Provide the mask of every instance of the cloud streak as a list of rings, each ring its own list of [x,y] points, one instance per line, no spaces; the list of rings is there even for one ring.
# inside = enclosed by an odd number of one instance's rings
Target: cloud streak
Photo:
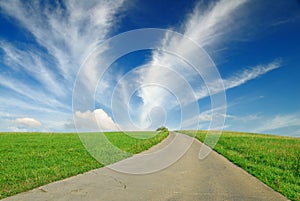
[[[115,116],[121,116],[130,113],[137,117],[133,117],[142,128],[146,125],[151,125],[151,119],[157,119],[163,115],[159,112],[151,113],[154,108],[161,107],[166,115],[175,115],[171,111],[182,107],[192,111],[190,104],[198,104],[199,100],[205,99],[211,95],[240,86],[265,74],[281,67],[281,60],[274,60],[268,63],[242,69],[223,79],[210,79],[206,84],[202,78],[208,72],[204,70],[212,65],[204,59],[199,64],[203,69],[200,74],[183,59],[206,56],[200,54],[183,39],[187,38],[195,42],[202,48],[213,50],[219,49],[222,44],[234,40],[237,29],[240,25],[239,16],[247,6],[248,0],[221,0],[206,5],[198,3],[192,13],[187,16],[185,22],[180,25],[180,31],[184,38],[179,38],[170,32],[166,34],[151,55],[145,67],[132,70],[130,76],[120,82],[120,72],[105,72],[109,75],[100,82],[99,89],[98,108],[105,108],[106,112],[102,109],[86,109],[75,112],[75,118],[82,123],[82,129],[96,129],[98,124],[105,130],[115,130],[119,127],[133,128],[129,124],[123,125],[115,119]],[[109,37],[109,33],[117,24],[116,14],[124,3],[123,0],[113,1],[98,0],[82,1],[56,1],[52,4],[43,4],[37,1],[29,2],[17,0],[0,1],[0,12],[9,19],[13,19],[27,32],[30,39],[26,42],[0,40],[2,58],[2,62],[7,68],[0,74],[0,89],[8,95],[7,100],[13,100],[18,99],[17,103],[22,106],[22,114],[33,112],[44,112],[50,115],[57,109],[59,113],[64,114],[71,113],[72,91],[77,72],[85,59],[96,46]],[[98,70],[106,63],[107,55],[102,58],[91,58],[86,62],[87,67],[82,73],[83,86],[89,89],[97,83],[101,70]],[[118,97],[115,106],[120,108],[129,107],[129,112],[125,111],[121,114],[114,115],[114,121],[108,114],[113,111],[110,100],[115,83],[118,88],[114,90]],[[203,122],[210,122],[212,113],[204,112],[194,118]],[[271,127],[260,128],[261,130],[270,128],[280,121],[292,120],[287,117],[279,118],[269,122]],[[133,94],[131,89],[136,89],[135,95],[138,99],[133,105],[128,106]],[[12,106],[5,108],[15,113],[15,116],[22,115]],[[181,52],[183,55],[173,55],[174,52]],[[0,102],[5,103],[5,99],[0,97]],[[85,94],[80,94],[81,98],[85,100]],[[101,51],[105,52],[108,47],[104,47]],[[193,118],[192,114],[189,118]]]
[[[15,18],[26,29],[32,34],[40,46],[45,48],[47,51],[54,59],[61,75],[67,80],[73,80],[77,71],[73,69],[79,67],[83,60],[96,44],[105,38],[110,29],[114,14],[122,4],[122,1],[86,1],[88,2],[75,1],[77,2],[67,1],[63,4],[59,3],[58,1],[54,3],[56,5],[44,4],[37,2],[24,2],[15,0],[13,1],[1,1],[0,6],[8,16]]]
[[[117,91],[120,97],[115,107],[120,108],[128,107],[128,111],[139,111],[133,112],[140,126],[151,125],[151,118],[159,118],[159,116],[151,116],[152,109],[156,107],[161,107],[165,111],[169,111],[179,106],[183,107],[197,101],[208,97],[211,95],[240,86],[245,83],[276,69],[281,66],[280,60],[275,60],[267,64],[260,64],[250,68],[246,68],[224,79],[210,79],[209,83],[205,83],[201,77],[206,75],[201,75],[183,59],[203,56],[187,43],[185,37],[195,42],[204,48],[217,49],[220,44],[230,41],[235,30],[232,28],[240,25],[232,23],[237,19],[247,3],[247,1],[232,0],[228,1],[222,0],[209,5],[206,11],[201,10],[201,4],[197,5],[192,14],[189,15],[181,27],[183,38],[178,37],[169,32],[162,39],[156,50],[152,50],[152,55],[150,59],[143,68],[136,69],[132,70],[131,75],[124,81],[120,82]],[[136,105],[132,108],[129,104],[131,94],[129,91],[133,88],[137,89],[135,96],[138,96],[141,100],[139,105]],[[204,69],[211,64],[204,60],[199,64]],[[178,52],[182,53],[181,57],[164,51],[165,50],[172,52]],[[187,96],[188,84],[194,91]],[[208,115],[197,117],[198,118],[208,120]],[[174,93],[175,99],[170,96],[168,90]],[[105,97],[105,90],[101,90],[101,96]],[[150,84],[155,84],[158,86],[147,86]],[[111,87],[106,87],[107,91],[111,90]],[[90,64],[91,68],[96,64]],[[96,73],[88,73],[89,76]],[[203,74],[208,73],[202,70]],[[206,87],[209,86],[210,92]],[[117,83],[112,80],[111,83]],[[124,110],[118,109],[117,111]]]
[[[191,39],[198,43],[201,47],[208,46],[217,45],[217,43],[224,42],[224,38],[225,38],[227,34],[231,32],[235,23],[232,23],[237,19],[235,15],[247,2],[247,0],[222,0],[217,2],[210,5],[208,9],[204,12],[200,9],[202,5],[200,4],[197,5],[193,13],[185,24],[184,23],[185,30],[184,34]]]
[[[236,73],[233,75],[227,78],[225,78],[221,80],[215,80],[215,82],[223,82],[224,86],[224,88],[217,87],[222,85],[219,84],[209,83],[209,86],[212,86],[211,91],[211,95],[214,94],[218,93],[225,89],[226,90],[228,90],[237,87],[257,78],[271,71],[281,67],[281,62],[278,58],[272,62],[271,63],[258,65],[254,67],[248,68]],[[207,87],[202,87],[196,92],[198,99],[201,99],[209,96],[210,95],[206,88]]]
[[[2,69],[0,77],[0,88],[6,95],[6,99],[16,99],[23,105],[22,112],[26,111],[30,114],[33,107],[46,112],[51,116],[51,110],[68,111],[71,119],[71,102],[73,85],[78,69],[91,50],[100,42],[107,38],[108,34],[116,23],[115,14],[123,4],[123,0],[109,1],[104,1],[92,0],[83,2],[81,1],[56,1],[49,3],[34,1],[27,1],[13,0],[11,1],[0,1],[0,11],[10,22],[14,22],[25,34],[25,38],[10,40],[0,39],[0,60],[7,68]],[[20,114],[12,105],[5,108],[16,115]],[[87,73],[93,75],[96,68]]]
[[[280,67],[280,61],[276,60],[266,65],[259,65],[251,68],[247,68],[239,72],[228,78],[222,79],[210,79],[208,83],[204,83],[201,78],[206,72],[202,71],[203,75],[199,75],[195,70],[184,61],[176,56],[163,51],[166,49],[172,52],[181,52],[183,58],[191,58],[199,56],[197,51],[190,46],[184,39],[177,37],[168,32],[157,49],[153,51],[151,60],[147,64],[149,67],[138,72],[136,79],[136,84],[143,85],[149,83],[159,83],[165,86],[178,91],[177,97],[181,97],[181,101],[187,104],[193,99],[187,97],[186,86],[179,81],[180,76],[184,78],[192,87],[196,96],[196,101],[235,87],[237,87],[266,73]],[[215,50],[221,43],[229,41],[228,34],[232,34],[233,29],[231,25],[238,16],[239,11],[246,5],[247,1],[240,1],[232,0],[230,1],[219,1],[210,5],[208,9],[204,12],[200,10],[200,5],[197,5],[193,13],[189,16],[186,21],[182,26],[182,31],[184,36],[194,41],[202,47],[208,47]],[[180,104],[178,103],[173,103],[167,98],[167,93],[163,90],[156,90],[150,87],[145,87],[138,90],[138,96],[142,99],[143,105],[140,114],[140,123],[147,124],[149,114],[152,108],[158,105],[169,109]],[[199,63],[199,65],[205,67],[210,66],[210,63]],[[164,71],[162,67],[167,67],[171,71]],[[209,86],[210,92],[206,87]],[[152,97],[156,97],[154,101]],[[205,115],[205,119],[209,118]]]
[[[180,52],[183,58],[190,58],[199,56],[199,52],[194,49],[189,44],[186,39],[177,37],[171,33],[167,33],[160,46],[158,46],[158,50],[155,50],[152,55],[152,59],[149,63],[149,67],[138,75],[138,83],[142,85],[149,82],[149,80],[154,83],[161,83],[161,79],[166,81],[164,83],[166,87],[175,88],[179,93],[177,95],[182,101],[186,103],[194,99],[185,100],[180,97],[186,97],[186,86],[179,81],[179,77],[182,76],[194,89],[199,84],[198,80],[202,80],[200,76],[193,68],[189,66],[181,59],[179,59],[163,51],[166,49],[171,52]],[[201,12],[198,5],[192,14],[182,26],[183,28],[183,35],[199,44],[201,46],[211,46],[217,43],[221,39],[216,35],[224,34],[229,29],[224,29],[228,24],[233,13],[247,1],[236,1],[220,1],[210,6],[206,12]],[[170,104],[169,100],[165,97],[167,93],[162,90],[154,90],[150,88],[143,88],[139,91],[139,95],[142,99],[144,104],[144,108],[141,113],[141,122],[146,124],[145,120],[154,105],[149,103],[153,102],[152,97],[163,97],[156,99],[156,105],[165,106]],[[164,73],[157,66],[169,67],[171,71]],[[209,66],[211,63],[201,63],[200,66]],[[222,80],[216,80],[217,86]],[[172,71],[177,73],[169,73]]]
[[[278,129],[290,127],[294,127],[292,126],[299,127],[300,125],[300,118],[298,114],[288,114],[286,115],[276,115],[276,116],[265,121],[264,121],[263,125],[260,126],[253,131],[256,132],[265,132],[272,131]]]

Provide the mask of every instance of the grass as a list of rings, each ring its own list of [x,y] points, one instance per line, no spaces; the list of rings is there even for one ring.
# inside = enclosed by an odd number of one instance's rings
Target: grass
[[[221,136],[217,144],[213,149],[224,156],[234,163],[247,171],[275,190],[279,192],[291,200],[300,201],[300,138],[297,138],[249,133],[233,132],[225,131]],[[203,142],[206,136],[207,131],[198,131],[196,135],[197,139]],[[196,131],[179,131],[186,134],[192,134]],[[208,146],[211,142],[207,142]]]
[[[107,135],[107,138],[116,146],[120,148],[120,149],[130,153],[135,154],[139,153],[150,148],[155,144],[159,143],[161,141],[167,136],[168,132],[161,132],[161,134],[154,137],[153,132],[130,132],[129,135],[125,135],[121,133],[114,133]],[[144,138],[148,136],[149,136],[149,134],[151,138]],[[119,140],[122,139],[123,137],[123,140]]]
[[[82,173],[94,169],[104,166],[98,162],[86,151],[77,134],[37,133],[0,133],[0,199],[55,181]],[[122,150],[135,154],[145,150],[158,143],[168,135],[168,131],[156,133],[152,132],[131,132],[130,135],[139,137],[141,138],[137,139],[128,136],[120,132],[105,133],[108,139]]]

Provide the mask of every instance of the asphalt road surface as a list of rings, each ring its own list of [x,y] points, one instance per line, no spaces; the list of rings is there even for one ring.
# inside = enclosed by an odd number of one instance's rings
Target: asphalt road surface
[[[33,190],[4,199],[3,201],[76,201],[89,200],[93,201],[106,200],[120,200],[125,201],[144,200],[163,201],[188,200],[195,201],[199,200],[210,201],[216,201],[220,200],[225,201],[235,200],[252,201],[257,200],[274,201],[287,200],[287,199],[264,184],[254,177],[250,175],[240,168],[236,166],[220,155],[213,151],[204,160],[199,160],[198,157],[200,148],[204,145],[188,136],[171,132],[169,137],[161,143],[153,147],[141,155],[119,162],[108,167],[98,169],[60,181],[49,184]],[[185,154],[180,158],[182,152],[189,144],[191,145]],[[171,165],[171,161],[177,158],[180,159]],[[152,170],[157,170],[162,167],[165,169],[154,172]],[[116,171],[120,169],[123,173]]]

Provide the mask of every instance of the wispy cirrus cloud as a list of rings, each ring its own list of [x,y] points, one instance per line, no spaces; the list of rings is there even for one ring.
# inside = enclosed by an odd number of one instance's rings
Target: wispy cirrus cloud
[[[15,72],[19,73],[24,72],[30,75],[33,79],[37,80],[40,84],[44,86],[47,91],[52,93],[58,96],[63,96],[66,92],[67,89],[63,88],[59,85],[58,81],[61,81],[57,75],[55,75],[55,72],[51,71],[51,63],[45,54],[41,53],[37,48],[32,47],[31,48],[29,44],[26,51],[22,50],[14,45],[5,41],[0,41],[1,47],[5,54],[4,59],[4,64],[9,67]]]
[[[153,52],[151,61],[148,63],[149,67],[142,71],[137,76],[137,84],[142,85],[151,82],[156,83],[160,83],[164,80],[163,84],[171,89],[175,89],[180,93],[176,95],[184,99],[180,101],[187,102],[194,100],[187,97],[187,93],[186,88],[179,79],[180,76],[187,80],[190,85],[193,89],[197,100],[205,98],[213,94],[239,86],[281,66],[280,61],[276,60],[268,64],[262,65],[260,64],[254,67],[242,70],[227,78],[222,79],[210,79],[208,83],[204,83],[199,74],[193,68],[188,65],[181,59],[173,55],[163,51],[165,49],[171,52],[181,52],[183,58],[190,58],[199,56],[197,51],[187,43],[184,36],[194,41],[202,47],[208,47],[215,50],[219,44],[230,41],[232,37],[233,26],[238,26],[238,24],[233,25],[233,21],[239,16],[240,10],[245,9],[246,1],[222,1],[222,0],[210,5],[208,9],[204,12],[200,9],[200,5],[196,6],[194,12],[190,15],[182,26],[183,38],[179,38],[171,33],[167,33],[157,50]],[[143,125],[147,123],[149,112],[153,106],[153,97],[166,97],[166,92],[162,90],[157,90],[151,88],[141,88],[138,94],[141,98],[143,103],[143,107],[140,118]],[[172,104],[167,98],[155,99],[156,105],[165,106],[169,107],[177,104]],[[165,73],[156,66],[165,66],[171,70]],[[202,66],[209,66],[212,64],[206,62],[198,64]],[[206,90],[209,84],[210,91]],[[206,72],[202,71],[203,75]],[[177,73],[170,73],[172,71]],[[229,38],[229,33],[231,34]]]
[[[68,1],[61,3],[57,1],[52,4],[44,4],[40,2],[26,2],[16,0],[12,1],[1,1],[0,6],[3,11],[10,17],[14,18],[27,30],[32,34],[40,46],[45,48],[49,54],[53,57],[57,65],[56,66],[63,77],[67,80],[73,80],[77,69],[95,45],[106,37],[112,25],[114,14],[121,5],[122,5],[123,1],[89,1],[85,2],[79,1],[74,2]]]
[[[58,110],[69,111],[71,116],[71,102],[73,85],[78,69],[86,57],[95,46],[98,43],[104,40],[116,22],[115,14],[123,3],[123,0],[111,1],[98,1],[94,0],[86,1],[57,1],[51,2],[25,1],[13,0],[11,1],[0,1],[0,13],[7,19],[13,22],[18,26],[20,30],[24,30],[25,38],[13,40],[0,39],[1,61],[7,67],[2,69],[0,77],[0,86],[5,93],[7,100],[17,98],[21,105],[23,105],[22,112],[27,109],[30,114],[33,108],[50,112],[54,107]],[[15,106],[7,104],[6,110],[16,115],[21,113],[13,107]],[[86,74],[94,75],[95,68],[93,68]],[[38,108],[33,106],[38,104]]]
[[[230,40],[226,34],[232,33],[234,26],[239,27],[239,24],[233,22],[238,18],[239,11],[241,11],[248,1],[246,0],[232,0],[228,1],[224,0],[221,0],[214,3],[210,4],[208,8],[204,12],[201,8],[203,5],[200,3],[197,5],[190,17],[187,21],[183,26],[185,28],[184,35],[188,37],[198,43],[201,47],[208,46],[216,45],[221,42],[221,43],[225,41],[224,39],[228,40],[227,43]]]
[[[27,100],[25,98],[29,99],[33,102],[37,103],[44,106],[45,107],[54,107],[68,109],[66,108],[70,108],[63,103],[56,99],[52,96],[46,93],[37,85],[31,85],[23,82],[19,79],[12,76],[13,77],[3,76],[5,75],[0,75],[0,85],[7,88],[13,92],[11,95],[12,96],[15,94],[21,95],[23,97],[23,101],[26,103]]]
[[[280,67],[282,62],[276,59],[269,63],[245,68],[226,78],[220,79],[210,79],[208,83],[203,82],[199,73],[188,64],[182,58],[190,58],[199,56],[197,51],[186,42],[185,37],[194,41],[202,47],[212,49],[210,50],[218,49],[220,44],[230,41],[235,30],[232,28],[240,25],[233,23],[245,7],[248,1],[235,1],[237,0],[225,1],[220,0],[209,5],[206,11],[201,10],[201,4],[197,5],[194,10],[187,18],[186,22],[181,25],[183,35],[182,39],[171,32],[168,32],[154,51],[150,60],[143,68],[133,70],[131,76],[119,83],[119,87],[116,91],[120,95],[119,102],[116,107],[122,108],[127,107],[129,111],[136,110],[135,115],[139,116],[138,124],[142,126],[151,125],[150,111],[156,107],[163,107],[165,111],[173,109],[181,104],[188,105],[191,101],[195,101],[206,98],[213,94],[219,93],[222,91],[237,87],[262,75]],[[134,87],[137,91],[136,96],[141,98],[140,104],[132,107],[128,104],[132,95],[130,91]],[[163,51],[178,52],[182,53],[181,58],[177,56]],[[207,66],[212,65],[204,61],[198,65]],[[169,91],[173,92],[178,99],[171,98]],[[100,97],[105,97],[106,92],[102,89]],[[208,115],[197,117],[198,119],[204,117],[207,121]],[[187,93],[190,88],[193,90],[188,96]],[[110,83],[115,83],[114,79],[110,79]],[[207,85],[210,85],[210,91],[207,90]],[[107,91],[112,90],[112,87],[108,87]],[[148,86],[154,83],[157,86]]]
[[[294,127],[300,127],[300,115],[298,114],[287,114],[285,115],[277,115],[273,117],[269,118],[265,118],[265,120],[262,124],[262,125],[253,130],[255,131],[253,132],[265,132],[272,131],[278,129],[290,127],[296,126]]]
[[[196,93],[198,98],[201,99],[206,97],[215,93],[219,93],[221,91],[225,89],[226,90],[234,88],[244,84],[261,76],[271,71],[281,67],[282,66],[281,61],[282,60],[276,59],[275,60],[267,64],[261,64],[253,67],[247,68],[235,73],[229,77],[228,78],[224,78],[221,80],[215,80],[215,82],[221,82],[225,85],[215,84],[210,84],[210,86],[212,86],[210,93],[210,95],[205,86],[199,89]],[[219,86],[224,86],[224,88],[222,87]]]
[[[299,113],[290,113],[270,115],[265,113],[251,113],[251,112],[245,115],[239,114],[235,114],[234,118],[227,119],[226,123],[230,130],[243,131],[247,132],[260,133],[266,133],[278,135],[282,135],[299,136],[298,130],[300,129],[300,117]]]
[[[35,1],[25,1],[14,0],[10,1],[0,1],[0,13],[9,19],[13,19],[26,32],[29,41],[8,41],[0,39],[0,59],[7,68],[1,71],[0,80],[0,91],[4,90],[8,97],[0,97],[0,102],[7,105],[6,109],[13,113],[20,114],[13,105],[8,104],[10,100],[22,108],[22,112],[32,110],[36,112],[52,114],[59,116],[71,115],[71,100],[74,81],[80,66],[88,55],[97,45],[109,37],[109,32],[117,25],[116,13],[125,2],[121,1],[56,1],[52,3],[42,3]],[[111,96],[114,86],[118,83],[118,88],[114,90],[118,97],[115,106],[120,108],[129,107],[129,111],[117,110],[118,113],[126,114],[130,113],[136,115],[135,119],[142,127],[151,124],[151,119],[158,119],[162,114],[158,112],[151,114],[153,108],[162,107],[165,114],[174,115],[168,111],[177,110],[179,106],[188,107],[190,103],[233,88],[238,87],[267,73],[281,67],[281,61],[276,59],[269,63],[255,64],[237,71],[227,77],[212,79],[205,83],[198,72],[182,58],[188,58],[199,57],[198,52],[183,39],[168,32],[152,53],[144,68],[134,69],[129,78],[118,82],[123,74],[113,71],[98,84],[99,94],[96,103],[105,107],[106,112],[102,109],[90,109],[75,111],[75,115],[88,120],[94,116],[102,116],[107,125],[122,124],[109,116],[110,112]],[[241,26],[240,16],[247,7],[248,0],[222,0],[211,2],[208,6],[199,2],[192,13],[187,16],[186,20],[179,28],[184,37],[213,52],[223,48],[222,44],[236,39],[237,31]],[[86,63],[87,67],[82,73],[83,91],[87,91],[97,83],[101,71],[107,59],[105,53],[103,58],[92,58]],[[211,119],[211,115],[208,111],[196,116],[196,120],[207,122]],[[182,57],[163,51],[165,50],[182,53]],[[203,60],[198,64],[204,67],[212,65]],[[132,96],[136,96],[138,101],[130,103]],[[132,124],[127,124],[122,127],[135,128]],[[85,99],[87,94],[79,94],[80,98]],[[132,89],[136,90],[135,94],[130,93]],[[102,51],[111,47],[104,47]],[[93,90],[86,93],[93,94]],[[206,90],[209,84],[210,91]],[[200,72],[206,74],[205,70]],[[56,114],[55,109],[59,110]]]
[[[278,68],[282,66],[281,61],[282,60],[277,59],[267,64],[262,64],[254,67],[248,68],[245,69],[240,72],[235,73],[234,75],[224,80],[224,85],[226,89],[234,88],[235,87],[243,84],[250,80],[252,80],[262,75]]]

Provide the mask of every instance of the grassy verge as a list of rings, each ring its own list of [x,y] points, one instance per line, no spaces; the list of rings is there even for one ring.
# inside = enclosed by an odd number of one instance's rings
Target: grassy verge
[[[55,181],[82,173],[103,166],[90,156],[82,144],[77,134],[64,134],[42,133],[0,133],[0,199],[6,197]],[[137,132],[129,134],[133,137],[130,137],[120,132],[104,133],[110,141],[121,149],[131,153],[138,153],[145,150],[158,143],[168,135],[168,132],[158,132],[155,136],[155,132]],[[140,139],[133,138],[135,135]],[[152,138],[148,138],[149,134]]]
[[[160,134],[156,135],[155,136],[154,132],[130,132],[130,135],[123,135],[125,134],[119,132],[117,133],[111,133],[108,135],[106,135],[109,140],[110,141],[116,146],[120,148],[122,150],[130,153],[135,154],[139,153],[150,148],[154,145],[158,143],[168,136],[168,131],[165,132],[157,132]],[[144,138],[148,136],[149,136],[150,134],[151,138]]]
[[[287,197],[292,200],[300,201],[300,138],[285,137],[269,135],[247,133],[233,132],[223,132],[217,144],[214,148],[217,152],[221,154],[259,179],[266,184]],[[206,136],[207,131],[197,131],[196,138],[203,142]],[[180,131],[183,133],[190,134],[196,131]]]

